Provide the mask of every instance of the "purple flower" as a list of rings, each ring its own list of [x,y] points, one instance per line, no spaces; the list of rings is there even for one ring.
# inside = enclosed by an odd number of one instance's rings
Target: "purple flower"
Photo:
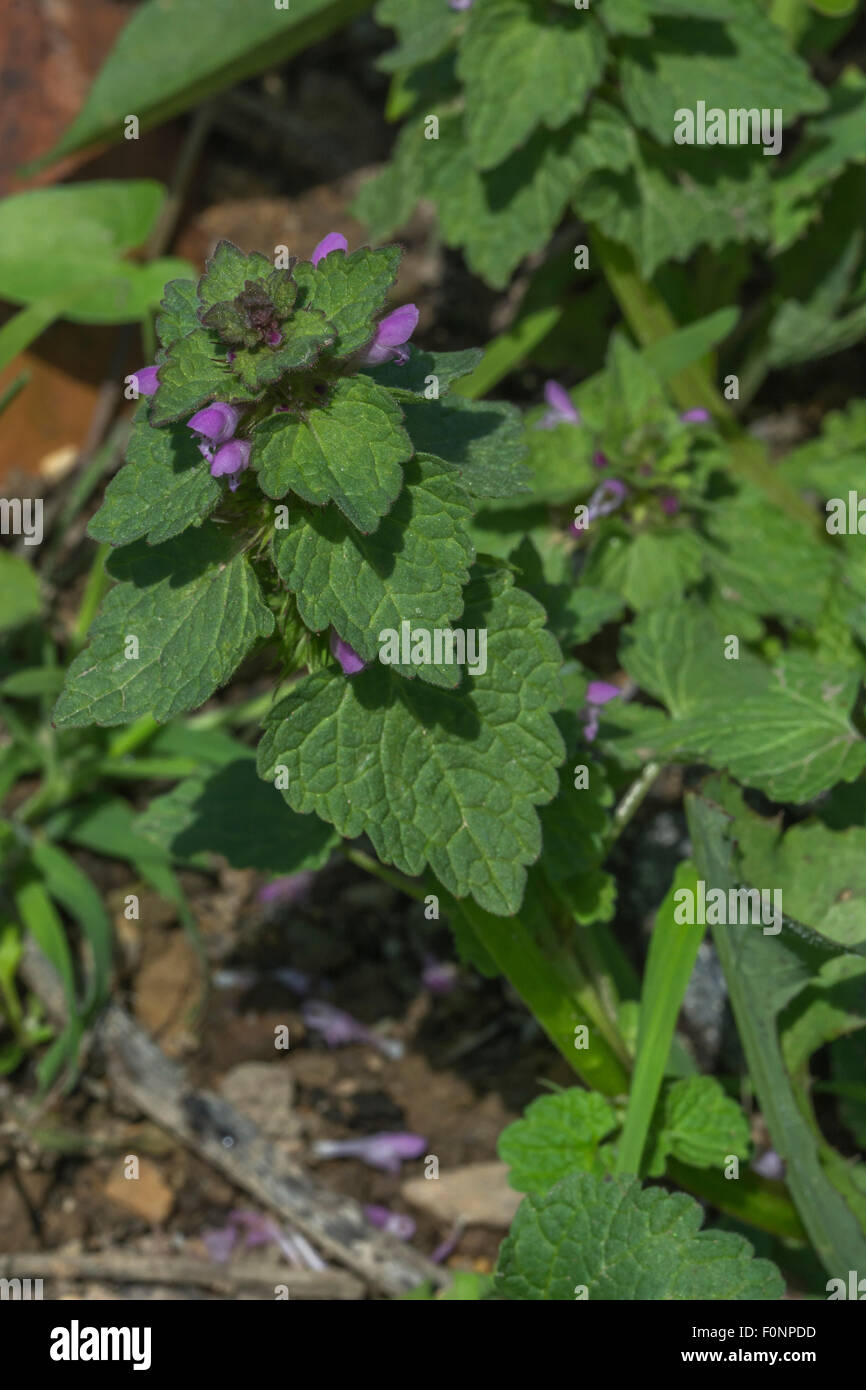
[[[406,304],[389,314],[378,324],[373,342],[364,354],[363,361],[367,364],[379,364],[393,359],[399,365],[405,364],[409,355],[404,345],[408,342],[417,325],[419,317],[419,309],[413,304]]]
[[[190,430],[208,440],[214,445],[223,444],[234,437],[240,418],[239,412],[232,406],[224,402],[215,402],[196,413],[187,423]]]
[[[227,1260],[235,1247],[239,1234],[244,1231],[243,1248],[250,1249],[272,1243],[276,1244],[290,1264],[297,1268],[324,1270],[327,1266],[300,1233],[288,1234],[272,1219],[252,1210],[238,1209],[230,1212],[225,1227],[204,1232],[203,1240],[213,1260],[221,1263]]]
[[[314,266],[334,251],[341,251],[345,254],[348,250],[348,244],[346,238],[340,233],[332,232],[319,242],[312,253],[311,261]]]
[[[320,1000],[311,1000],[304,1004],[302,1014],[306,1026],[321,1035],[329,1047],[335,1047],[355,1042],[367,1043],[375,1047],[391,1060],[398,1060],[403,1054],[403,1045],[399,1041],[383,1038],[347,1012]]]
[[[593,455],[593,463],[598,468],[604,468],[609,466],[609,459],[602,451],[596,450]]]
[[[465,1221],[458,1220],[447,1237],[436,1246],[430,1257],[431,1263],[438,1264],[442,1263],[453,1253],[463,1236],[465,1229]]]
[[[620,688],[605,681],[596,680],[589,683],[586,696],[586,703],[582,716],[584,723],[584,732],[588,741],[593,741],[598,734],[600,711],[609,701],[622,695]]]
[[[547,412],[540,418],[535,427],[542,429],[552,429],[561,424],[581,425],[581,419],[580,414],[574,406],[568,393],[560,384],[552,380],[548,380],[544,387],[544,395],[548,408]]]
[[[268,332],[266,340],[269,346],[274,347],[278,346],[283,340],[282,334],[277,328],[273,328]]]
[[[133,380],[139,395],[150,396],[154,394],[159,386],[157,365],[143,367],[133,374]]]
[[[338,661],[342,668],[344,675],[349,676],[353,675],[364,669],[366,664],[348,643],[338,636],[335,630],[331,629],[329,644],[331,653]]]
[[[230,475],[230,490],[235,491],[238,485],[240,473],[248,467],[251,449],[251,442],[244,440],[231,439],[216,450],[211,461],[210,472],[215,477]]]
[[[391,1174],[399,1174],[402,1162],[416,1158],[423,1154],[427,1146],[427,1138],[408,1132],[381,1132],[368,1137],[354,1140],[330,1141],[317,1141],[313,1146],[314,1153],[323,1158],[344,1157],[356,1157],[370,1166]]]
[[[422,974],[422,984],[431,993],[439,995],[447,995],[453,990],[459,973],[456,965],[451,962],[440,962],[428,955]]]
[[[591,496],[588,506],[588,513],[587,524],[596,519],[610,514],[620,506],[627,493],[625,485],[619,479],[611,478],[601,483]],[[575,520],[571,525],[570,529],[573,535],[579,536],[586,528]]]
[[[416,1229],[416,1222],[409,1214],[392,1212],[386,1207],[379,1205],[366,1205],[363,1209],[367,1220],[374,1226],[404,1241],[411,1239]]]
[[[704,408],[696,407],[683,412],[680,416],[681,421],[687,423],[709,423],[711,420],[711,414]]]
[[[680,505],[679,499],[675,494],[668,492],[661,495],[660,502],[662,510],[665,514],[670,516],[674,515],[679,511]]]
[[[302,901],[308,893],[315,876],[313,871],[308,870],[289,875],[281,876],[262,886],[257,893],[258,901],[262,903],[294,903]]]
[[[474,0],[448,0],[449,5],[452,10],[458,11],[466,11],[470,9],[474,3]]]

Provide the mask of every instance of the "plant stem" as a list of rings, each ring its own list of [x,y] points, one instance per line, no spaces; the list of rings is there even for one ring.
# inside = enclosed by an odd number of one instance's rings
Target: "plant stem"
[[[608,853],[636,814],[662,769],[662,763],[650,760],[645,766],[640,775],[625,794],[616,808],[606,838],[605,848]]]
[[[111,548],[107,543],[103,543],[98,548],[92,563],[79,610],[73,627],[71,645],[74,652],[84,645],[87,634],[102,600],[110,585],[110,580],[105,572],[104,565]]]

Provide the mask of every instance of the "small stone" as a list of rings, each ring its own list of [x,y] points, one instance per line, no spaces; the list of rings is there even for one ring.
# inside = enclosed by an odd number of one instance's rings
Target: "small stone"
[[[174,1195],[156,1164],[142,1156],[139,1161],[139,1176],[135,1178],[125,1178],[123,1164],[118,1164],[105,1186],[105,1195],[114,1204],[153,1224],[159,1224],[166,1220],[173,1207]]]
[[[407,1202],[447,1225],[462,1221],[469,1225],[480,1225],[500,1229],[508,1229],[523,1196],[509,1186],[507,1165],[492,1161],[467,1165],[441,1173],[438,1179],[413,1178],[401,1185],[401,1194]]]

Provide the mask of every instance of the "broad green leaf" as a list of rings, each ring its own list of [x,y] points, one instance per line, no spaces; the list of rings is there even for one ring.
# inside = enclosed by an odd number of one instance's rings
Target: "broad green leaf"
[[[821,194],[850,162],[862,164],[866,159],[866,78],[858,68],[847,68],[830,92],[830,108],[808,122],[797,151],[780,178],[774,181],[774,239],[776,251],[789,246],[819,214]]]
[[[334,340],[334,329],[315,308],[296,311],[282,326],[282,341],[275,348],[262,344],[253,348],[237,347],[231,367],[232,376],[251,395],[260,393],[263,389],[279,380],[286,373],[311,365]]]
[[[705,357],[732,332],[742,314],[739,306],[731,306],[719,310],[683,327],[652,344],[644,350],[644,357],[661,379],[666,381]]]
[[[279,499],[291,491],[315,506],[334,500],[351,523],[364,533],[373,531],[384,514],[392,507],[403,485],[403,465],[413,453],[412,443],[402,425],[403,415],[387,391],[363,377],[336,380],[327,403],[309,410],[304,419],[288,414],[269,418],[254,431],[251,463],[258,469],[261,487],[268,497]]]
[[[454,397],[442,403],[404,400],[405,427],[417,452],[438,456],[457,466],[465,486],[478,497],[505,498],[529,491],[530,477],[524,463],[526,450],[520,413],[514,406],[504,402],[472,402],[459,397]]]
[[[438,353],[423,351],[409,344],[409,361],[402,365],[392,362],[364,368],[365,373],[380,385],[396,391],[405,391],[432,399],[444,395],[455,381],[473,372],[483,357],[481,349],[468,349],[456,352]]]
[[[604,33],[591,15],[556,11],[536,0],[476,0],[469,13],[466,33],[459,49],[458,72],[465,88],[467,135],[473,162],[481,169],[492,169],[519,147],[540,123],[554,130],[582,111],[603,70],[606,53]]]
[[[161,184],[150,180],[102,181],[34,190],[8,197],[0,205],[0,295],[15,303],[34,304],[57,298],[62,315],[78,322],[103,323],[134,321],[158,303],[166,279],[189,272],[188,264],[178,259],[160,259],[141,266],[120,259],[123,254],[144,244],[158,216],[166,193]]]
[[[39,577],[34,567],[25,560],[0,548],[0,632],[11,630],[40,615],[42,607]]]
[[[575,1172],[606,1174],[608,1167],[598,1153],[599,1144],[618,1127],[617,1117],[609,1101],[597,1093],[573,1087],[556,1094],[538,1098],[527,1107],[523,1118],[508,1125],[499,1137],[497,1149],[500,1159],[510,1166],[509,1182],[517,1191],[544,1194],[560,1180]]]
[[[180,711],[201,705],[214,691],[224,685],[258,639],[270,635],[275,620],[263,600],[255,575],[244,554],[233,554],[231,536],[210,524],[155,548],[140,542],[114,553],[106,565],[110,574],[121,582],[109,594],[91,631],[91,642],[70,666],[66,687],[53,713],[56,727],[127,724],[148,713],[161,723]],[[129,636],[138,639],[138,657],[126,657]]]
[[[146,130],[261,71],[272,69],[369,8],[369,0],[292,0],[287,9],[271,3],[245,3],[239,12],[238,0],[149,0],[134,11],[89,91],[85,106],[43,163],[100,141],[121,141],[127,116],[134,112]]]
[[[602,23],[612,35],[622,34],[644,38],[652,32],[652,24],[647,0],[617,0],[616,4],[604,4],[599,7],[599,15]]]
[[[655,24],[652,44],[626,42],[620,66],[620,84],[625,107],[635,123],[649,131],[662,145],[674,145],[675,111],[682,108],[696,113],[698,101],[705,102],[707,110],[782,109],[784,123],[791,125],[799,115],[823,110],[828,100],[823,88],[813,80],[804,61],[792,51],[783,33],[753,0],[739,5],[736,21],[724,26],[706,22],[703,7],[700,18],[661,18]],[[762,159],[759,146],[752,151]]]
[[[239,404],[254,398],[256,393],[243,387],[238,378],[233,375],[226,360],[226,348],[216,336],[199,326],[184,337],[176,339],[168,351],[161,349],[157,354],[159,386],[150,403],[150,421],[156,427],[187,419],[205,404],[218,400]]]
[[[356,531],[335,508],[291,509],[288,528],[275,530],[273,551],[276,568],[286,587],[296,595],[300,615],[307,627],[319,632],[330,625],[367,662],[378,661],[382,629],[401,631],[402,622],[411,622],[411,631],[447,630],[463,609],[462,591],[475,555],[466,529],[473,509],[453,466],[420,454],[406,465],[404,488],[394,506],[370,536]],[[454,688],[463,676],[461,667],[394,664],[393,669],[403,675]]]
[[[198,282],[197,295],[202,310],[206,311],[223,301],[232,300],[241,294],[248,282],[258,283],[267,279],[274,270],[273,263],[259,252],[246,253],[228,239],[221,239],[207,261],[205,272]]]
[[[155,323],[156,332],[163,349],[167,351],[180,339],[185,337],[199,328],[197,281],[188,279],[170,280],[165,286],[164,296],[160,305],[161,312],[157,315]]]
[[[336,331],[336,339],[326,356],[341,358],[348,356],[365,346],[371,340],[387,294],[396,279],[401,253],[397,245],[374,249],[364,247],[348,255],[338,252],[329,254],[316,266],[306,261],[297,262],[293,270],[293,278],[299,287],[298,307],[317,310]]]
[[[826,940],[844,949],[866,948],[866,830],[856,825],[842,831],[833,830],[820,822],[810,819],[790,828],[770,845],[757,838],[751,821],[742,842],[742,866],[750,883],[771,883],[782,892],[785,912],[795,919],[808,924]]]
[[[122,546],[145,536],[151,545],[156,545],[203,521],[220,501],[224,488],[212,474],[187,426],[179,423],[156,429],[150,425],[142,411],[132,429],[124,465],[108,486],[102,506],[89,523],[88,533],[96,540]]]
[[[748,1159],[751,1147],[748,1119],[738,1104],[727,1096],[716,1078],[708,1076],[696,1076],[673,1082],[663,1095],[650,1137],[651,1145],[645,1162],[648,1176],[662,1176],[669,1156],[697,1168],[714,1168],[722,1173],[731,1155],[744,1162]]]
[[[587,567],[586,576],[588,583],[618,594],[637,611],[651,610],[682,598],[686,590],[700,580],[703,574],[703,556],[700,541],[692,531],[668,528],[657,532],[646,531],[632,539],[614,536],[598,547]]]
[[[574,1300],[577,1289],[586,1288],[588,1300],[628,1301],[767,1300],[782,1298],[785,1283],[771,1262],[753,1259],[752,1247],[738,1235],[700,1230],[703,1213],[699,1204],[684,1194],[671,1195],[658,1188],[641,1189],[639,1182],[577,1173],[564,1179],[545,1195],[525,1197],[500,1252],[494,1288],[500,1298],[515,1300]]]
[[[716,628],[708,614],[696,603],[680,603],[642,614],[626,631],[620,656],[627,671],[642,689],[663,702],[675,717],[684,717],[698,711],[720,694],[735,708],[744,697],[764,691],[768,681],[767,669],[747,651],[741,651],[739,660],[725,660],[724,637]]]
[[[815,968],[815,951],[790,931],[770,936],[749,922],[712,926],[715,945],[724,970],[733,1009],[751,1077],[776,1150],[786,1163],[786,1181],[816,1253],[831,1275],[866,1265],[866,1237],[855,1221],[850,1208],[826,1176],[819,1157],[820,1141],[801,1109],[785,1067],[777,1031],[776,1015],[812,981]],[[731,813],[742,814],[742,800],[721,782],[714,782],[705,797],[687,796],[687,816],[698,870],[708,886],[730,892],[738,877],[730,835]]]
[[[176,860],[197,862],[214,854],[222,855],[232,867],[281,874],[322,867],[339,841],[332,828],[316,817],[299,815],[290,809],[282,797],[256,775],[254,754],[249,753],[205,775],[184,780],[168,793],[153,800],[147,810],[135,821],[135,828],[146,840],[155,842]]]
[[[396,71],[429,62],[438,57],[448,46],[461,24],[465,23],[465,16],[447,6],[443,7],[437,0],[381,0],[375,10],[375,17],[379,25],[397,30],[398,46],[388,51],[377,65],[385,71]]]
[[[349,839],[367,832],[381,860],[416,875],[428,864],[446,888],[460,898],[470,893],[481,906],[498,915],[515,912],[523,894],[527,867],[541,852],[541,834],[535,806],[554,797],[563,746],[550,712],[558,702],[558,655],[554,641],[544,630],[544,612],[532,599],[516,589],[507,572],[483,572],[466,589],[462,628],[487,634],[486,672],[467,676],[458,693],[403,680],[379,664],[347,680],[332,668],[301,680],[267,719],[258,759],[259,775],[271,781],[279,765],[287,768],[289,785],[284,794],[294,810],[317,813]],[[491,781],[490,767],[508,768],[508,774]]]

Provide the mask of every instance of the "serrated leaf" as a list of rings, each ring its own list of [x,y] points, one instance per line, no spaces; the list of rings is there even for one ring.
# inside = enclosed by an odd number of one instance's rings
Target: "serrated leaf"
[[[259,774],[271,780],[278,764],[289,768],[288,802],[296,811],[314,811],[350,838],[367,832],[381,860],[416,875],[428,864],[447,889],[460,898],[468,894],[493,914],[512,914],[520,904],[528,865],[539,856],[541,837],[535,806],[551,799],[557,788],[556,768],[563,757],[562,741],[550,714],[558,701],[559,656],[553,639],[544,630],[544,612],[532,599],[515,588],[509,573],[482,571],[466,590],[462,628],[487,633],[487,671],[467,678],[458,693],[404,680],[378,664],[347,680],[331,669],[303,679],[269,716],[259,751]],[[490,767],[508,768],[508,775],[491,780]]]
[[[339,841],[332,828],[314,816],[301,816],[292,811],[276,790],[257,777],[252,752],[210,772],[207,776],[186,779],[165,795],[153,800],[145,813],[136,820],[136,830],[146,839],[154,841],[175,858],[187,862],[205,855],[221,854],[232,867],[281,874],[321,868]]]
[[[155,548],[140,541],[115,553],[106,564],[110,575],[121,581],[109,594],[93,627],[90,644],[70,665],[65,688],[52,715],[56,727],[124,724],[150,713],[160,724],[182,711],[199,706],[228,679],[257,640],[270,634],[275,622],[264,602],[255,575],[244,554],[233,554],[231,535],[211,523]],[[139,657],[126,659],[127,637],[137,637]]]
[[[412,442],[403,427],[403,414],[387,391],[365,378],[357,377],[335,381],[327,404],[310,409],[305,418],[288,414],[271,417],[258,426],[253,435],[252,465],[258,470],[261,487],[268,497],[279,499],[291,491],[316,506],[334,500],[351,523],[363,532],[371,533],[395,501],[404,483],[402,466],[413,454]]]
[[[464,484],[476,496],[490,498],[506,498],[528,491],[531,479],[524,462],[526,450],[520,411],[506,402],[473,402],[455,396],[445,402],[403,401],[405,425],[416,451],[438,456],[457,466]]]
[[[465,17],[446,5],[444,9],[436,0],[380,0],[374,15],[379,25],[397,30],[398,46],[390,50],[379,60],[378,65],[382,70],[391,72],[429,62],[438,57],[448,46]]]
[[[207,262],[205,271],[198,283],[198,296],[201,309],[207,311],[222,302],[233,300],[243,292],[248,281],[260,283],[268,279],[274,269],[273,263],[259,252],[245,253],[228,239],[222,239]]]
[[[133,425],[124,465],[107,487],[103,504],[88,525],[88,535],[119,547],[145,536],[151,545],[156,545],[203,521],[220,500],[224,489],[212,475],[187,425],[176,424],[157,429],[149,424],[145,413],[141,413]]]
[[[806,63],[793,52],[784,33],[757,4],[740,4],[736,21],[724,26],[702,18],[675,17],[656,20],[652,44],[625,43],[620,65],[620,86],[625,106],[633,121],[647,130],[663,145],[674,145],[675,112],[684,108],[696,113],[699,100],[709,109],[782,109],[784,122],[793,123],[799,115],[823,110],[828,101],[824,89],[812,79]]]
[[[190,416],[205,404],[218,400],[236,404],[254,398],[254,394],[244,389],[227,365],[225,346],[217,337],[200,326],[184,337],[176,340],[168,351],[160,350],[157,354],[159,386],[150,403],[150,418],[153,426],[161,426]]]
[[[460,47],[457,71],[465,87],[467,136],[473,161],[481,169],[492,169],[521,145],[539,124],[555,130],[582,111],[603,70],[607,50],[603,32],[591,15],[551,11],[547,5],[519,0],[477,0],[469,12],[467,30]]]
[[[447,629],[462,611],[462,591],[475,555],[466,529],[473,510],[453,466],[421,454],[406,464],[404,488],[393,508],[370,536],[359,533],[332,506],[312,513],[293,508],[287,529],[274,531],[274,562],[284,584],[296,595],[300,616],[308,628],[319,632],[330,625],[367,662],[378,661],[381,630],[401,631],[401,623],[410,621],[412,632]],[[437,685],[456,686],[462,675],[461,667],[396,665],[392,669],[409,678],[417,677]]]
[[[544,1194],[560,1180],[575,1172],[603,1174],[609,1170],[598,1152],[599,1143],[617,1128],[619,1123],[611,1103],[598,1093],[573,1087],[559,1093],[538,1098],[526,1108],[523,1118],[507,1126],[500,1135],[497,1146],[498,1156],[510,1167],[509,1182],[517,1191]]]
[[[253,347],[238,347],[231,365],[232,376],[251,394],[260,394],[263,389],[277,381],[286,373],[311,365],[334,340],[334,329],[315,309],[304,309],[296,312],[287,320],[281,324],[282,342],[274,347],[264,344]]]
[[[770,1261],[753,1259],[752,1247],[739,1236],[700,1229],[703,1212],[697,1202],[684,1194],[671,1195],[658,1188],[642,1189],[637,1181],[576,1174],[566,1178],[545,1195],[525,1197],[500,1252],[494,1288],[500,1298],[516,1300],[574,1300],[576,1286],[586,1286],[589,1301],[657,1300],[662,1301],[777,1299],[784,1293],[784,1281]]]
[[[429,377],[435,377],[438,397],[444,396],[454,382],[474,371],[484,356],[482,349],[467,349],[457,352],[437,353],[421,350],[409,344],[409,361],[402,365],[392,361],[373,367],[365,367],[363,372],[381,385],[391,390],[410,392],[424,397],[429,387]]]
[[[658,532],[643,532],[633,539],[615,536],[601,543],[593,553],[586,569],[587,583],[621,595],[638,612],[680,599],[686,590],[702,578],[703,572],[703,554],[700,540],[690,531],[668,528]]]
[[[298,305],[320,312],[337,333],[328,356],[342,358],[354,353],[371,341],[387,294],[396,279],[401,253],[397,245],[373,249],[363,247],[348,255],[338,252],[328,255],[315,267],[308,261],[297,262],[292,273],[300,291]]]
[[[819,196],[850,162],[862,164],[866,159],[866,78],[858,68],[847,68],[830,92],[830,108],[806,124],[804,136],[783,175],[774,181],[774,244],[776,250],[786,249],[819,214]]]
[[[668,1156],[697,1168],[715,1167],[722,1171],[732,1154],[745,1162],[751,1152],[749,1123],[740,1106],[726,1095],[715,1077],[695,1076],[673,1082],[663,1094],[650,1137],[646,1158],[646,1171],[649,1176],[663,1176]]]
[[[197,285],[196,281],[182,279],[169,281],[166,285],[164,295],[160,305],[161,311],[156,317],[155,326],[157,336],[163,348],[167,351],[180,339],[191,333],[199,327]]]

